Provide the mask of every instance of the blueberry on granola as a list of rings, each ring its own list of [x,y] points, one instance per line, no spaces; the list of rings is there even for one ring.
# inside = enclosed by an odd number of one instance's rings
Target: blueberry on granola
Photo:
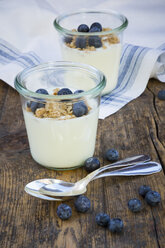
[[[101,213],[97,214],[95,219],[97,224],[104,227],[108,226],[109,222],[110,222],[110,218],[109,215],[108,215],[105,213]]]
[[[147,203],[151,206],[155,206],[159,204],[161,200],[161,197],[159,193],[155,191],[152,191],[152,190],[146,193],[148,194],[145,195],[145,199]]]
[[[95,31],[97,32],[101,32],[102,31],[102,27],[100,23],[96,22],[94,22],[90,27],[90,31],[92,28],[96,28],[100,31]]]
[[[139,187],[138,192],[140,196],[141,194],[142,198],[143,196],[144,198],[147,193],[148,192],[151,190],[150,186],[144,185],[143,185]]]
[[[66,204],[60,204],[57,209],[57,214],[60,219],[65,220],[69,219],[72,215],[72,210],[70,206]]]
[[[75,207],[77,211],[83,213],[87,212],[90,208],[91,204],[90,205],[90,200],[85,196],[83,195],[81,195],[77,197],[74,203]]]
[[[80,26],[79,24],[78,31],[79,32],[89,32],[89,27],[85,24],[81,24]]]
[[[117,150],[113,149],[108,149],[105,154],[106,159],[109,161],[113,162],[118,160],[119,156],[119,154]]]
[[[158,93],[158,98],[161,100],[165,100],[165,90],[160,90]]]
[[[41,88],[41,89],[36,90],[36,93],[48,95],[49,94],[47,90]]]
[[[32,112],[35,113],[35,112],[38,107],[38,102],[35,102],[31,101],[30,106]]]
[[[123,221],[119,218],[112,218],[114,219],[110,219],[110,221],[108,225],[109,230],[113,233],[118,233],[122,232],[124,226]]]
[[[73,104],[73,113],[76,117],[80,117],[86,114],[87,114],[88,110],[87,105],[82,101],[80,101]]]
[[[75,43],[76,48],[78,48],[82,49],[86,48],[86,42],[87,44],[86,38],[82,37],[77,37]]]
[[[93,26],[95,27],[90,28],[89,32],[100,32],[100,30],[97,26]]]
[[[57,94],[60,95],[67,95],[72,94],[72,91],[70,89],[66,88],[63,88],[59,90]]]
[[[72,42],[73,38],[70,36],[65,36],[64,38],[64,42],[68,44],[70,44]]]
[[[84,92],[83,90],[77,90],[74,92],[74,94],[78,94]]]
[[[134,199],[130,199],[128,202],[128,207],[131,211],[135,213],[141,211],[142,207],[141,201],[139,199],[135,198]]]
[[[96,48],[98,48],[102,47],[102,42],[100,37],[98,36],[90,36],[88,39],[88,44],[90,47],[93,46]]]
[[[94,157],[89,157],[91,158],[86,159],[84,165],[86,171],[91,172],[99,168],[100,168],[100,162],[98,158]]]

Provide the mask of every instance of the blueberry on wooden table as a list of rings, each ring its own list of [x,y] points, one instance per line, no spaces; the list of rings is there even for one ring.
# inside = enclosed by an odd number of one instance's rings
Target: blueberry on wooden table
[[[89,157],[91,158],[86,159],[84,165],[85,170],[89,172],[91,172],[99,168],[100,168],[100,162],[98,158],[94,157]]]
[[[77,197],[74,203],[75,207],[77,211],[83,213],[87,212],[90,208],[91,204],[89,199],[85,196],[83,195],[81,195]]]
[[[158,98],[161,100],[165,100],[165,90],[160,90],[158,93]]]
[[[65,220],[69,219],[72,215],[72,210],[70,206],[66,204],[60,204],[57,209],[57,214],[60,219]]]
[[[142,205],[140,200],[136,198],[132,198],[134,199],[130,199],[128,202],[128,207],[132,212],[137,213],[135,212],[140,212],[142,208]]]
[[[119,218],[112,218],[114,219],[110,219],[110,221],[108,225],[109,230],[113,233],[118,233],[122,232],[124,226],[123,221]]]
[[[79,31],[77,32],[89,32],[89,28],[86,24],[83,24],[79,25],[77,30]]]
[[[151,206],[155,206],[159,204],[161,200],[161,197],[159,193],[155,191],[152,191],[152,190],[146,193],[148,194],[145,195],[145,199],[147,203]]]
[[[109,222],[110,222],[110,218],[109,215],[108,215],[105,213],[99,213],[97,214],[95,219],[97,224],[104,227],[108,226]]]
[[[108,149],[105,154],[106,159],[109,161],[114,162],[118,160],[119,156],[119,154],[117,150],[113,149]]]
[[[144,196],[148,193],[147,192],[151,190],[150,186],[144,185],[143,185],[139,187],[138,191],[139,195],[141,195],[142,197],[146,197]]]

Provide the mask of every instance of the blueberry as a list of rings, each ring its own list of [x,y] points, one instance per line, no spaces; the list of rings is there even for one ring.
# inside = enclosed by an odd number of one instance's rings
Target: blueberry
[[[70,89],[66,88],[63,88],[58,91],[58,95],[67,95],[72,94],[72,91]]]
[[[88,109],[86,105],[83,101],[80,101],[73,104],[73,113],[76,117],[80,117],[86,114],[87,114],[88,110]]]
[[[48,94],[47,90],[43,89],[40,89],[36,90],[36,93],[48,95],[49,93]]]
[[[155,191],[152,191],[152,190],[146,193],[148,194],[145,195],[145,199],[147,203],[151,206],[155,206],[159,204],[157,203],[160,203],[161,199],[161,197],[159,193]]]
[[[75,207],[77,211],[83,213],[87,212],[90,208],[90,200],[85,196],[81,195],[77,197],[74,203]]]
[[[84,92],[83,90],[77,90],[73,93],[76,94]]]
[[[69,219],[72,215],[72,210],[70,206],[66,204],[60,204],[57,209],[57,214],[60,219],[65,220]]]
[[[104,213],[101,213],[97,214],[95,219],[97,224],[104,227],[108,226],[109,222],[110,222],[110,218],[109,215],[108,215]]]
[[[100,162],[98,158],[94,157],[91,157],[87,159],[86,160],[84,164],[85,168],[86,171],[91,172],[99,168],[100,166]]]
[[[82,48],[80,49],[86,48],[86,38],[82,37],[77,37],[75,43],[76,48]]]
[[[98,28],[96,29],[100,30],[95,32],[101,32],[102,31],[102,27],[100,23],[96,22],[94,23],[90,26],[90,30],[93,28]]]
[[[108,149],[105,154],[106,159],[109,161],[113,162],[118,160],[119,156],[119,154],[117,150],[113,149]]]
[[[160,90],[158,93],[158,98],[161,100],[165,100],[165,90]]]
[[[45,106],[45,104],[44,103],[40,103],[31,101],[32,102],[28,102],[27,105],[29,107],[30,107],[32,112],[35,113],[36,109],[40,108],[44,108]],[[36,90],[36,93],[48,95],[49,93],[48,94],[47,90],[43,89],[40,89]]]
[[[140,200],[136,198],[132,198],[134,199],[130,199],[128,202],[128,207],[131,211],[135,213],[135,212],[139,212],[142,208],[142,205]]]
[[[68,44],[70,44],[72,42],[73,38],[70,36],[65,36],[64,38],[64,42]]]
[[[90,46],[95,46],[93,47],[98,48],[102,47],[102,42],[100,37],[98,36],[90,36],[88,40],[89,47]]]
[[[100,29],[98,27],[94,27],[90,29],[89,32],[100,32]]]
[[[140,195],[144,197],[145,197],[146,193],[152,189],[150,187],[146,185],[141,185],[143,186],[140,186],[138,190],[139,194]]]
[[[38,107],[38,102],[31,102],[30,107],[32,112],[35,113],[35,112]]]
[[[123,226],[123,221],[119,218],[112,218],[114,219],[110,219],[110,221],[108,227],[111,232],[115,233],[119,233],[123,230],[124,224]]]
[[[78,31],[79,32],[89,32],[89,27],[85,24],[81,24],[80,26],[79,24]]]

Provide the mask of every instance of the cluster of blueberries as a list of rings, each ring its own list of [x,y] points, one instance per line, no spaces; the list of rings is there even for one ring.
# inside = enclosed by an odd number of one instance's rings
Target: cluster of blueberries
[[[92,46],[96,47],[94,48],[98,48],[102,47],[102,42],[100,37],[96,35],[92,35],[92,36],[85,37],[81,36],[83,37],[80,36],[76,38],[75,43],[76,48],[78,48],[83,49],[87,47],[87,45],[91,47]],[[90,28],[85,24],[83,24],[79,25],[77,31],[80,32],[87,33],[100,32],[102,31],[102,27],[100,23],[96,22],[94,22],[90,27]],[[64,40],[67,43],[71,43],[73,39],[69,36],[66,36]]]
[[[123,231],[124,225],[122,219],[118,218],[111,218],[108,214],[101,212],[96,215],[95,220],[98,225],[103,227],[107,227],[112,233],[119,233]],[[143,197],[149,206],[156,206],[160,203],[161,199],[161,197],[159,193],[151,189],[150,186],[144,185],[143,185],[139,187],[138,191],[139,195]],[[83,195],[79,195],[74,202],[74,205],[77,212],[83,213],[87,212],[90,208],[91,204],[89,199],[85,196]],[[57,214],[60,219],[65,220],[69,219],[72,215],[72,210],[70,206],[66,204],[60,204],[57,209]],[[100,161],[95,157],[90,157],[92,158],[88,158],[85,162],[84,167],[88,172],[92,172],[100,167]],[[142,205],[141,200],[137,199],[138,198],[133,198],[128,201],[128,209],[134,213],[140,212],[142,209]],[[105,153],[105,158],[109,161],[113,162],[118,160],[119,156],[119,154],[117,150],[113,149],[108,149]]]
[[[84,101],[78,101],[73,104],[73,113],[76,117],[80,117],[86,114],[87,114],[88,110],[87,106]],[[31,101],[27,103],[27,106],[30,108],[33,113],[35,113],[35,112],[38,108],[42,108],[46,106],[44,105],[46,104],[37,102]],[[66,95],[73,94],[71,90],[67,88],[63,88],[58,91],[58,95]],[[39,89],[35,91],[37,92],[35,93],[42,94],[48,95],[49,93],[46,91],[48,90],[43,89]],[[77,90],[73,93],[76,94],[78,94],[83,92],[83,90]]]
[[[121,233],[124,227],[123,221],[119,218],[113,218],[111,219],[109,215],[105,213],[98,213],[95,218],[96,223],[100,226],[104,227],[108,227],[109,230],[113,233]],[[161,197],[159,193],[155,191],[152,191],[150,187],[146,185],[141,185],[138,191],[140,195],[144,197],[147,203],[151,206],[156,206],[161,201]],[[77,212],[83,213],[87,212],[90,208],[91,204],[89,199],[85,196],[83,195],[79,195],[74,202],[74,205]],[[57,214],[60,219],[65,220],[69,219],[72,215],[72,210],[70,206],[66,204],[60,204],[57,209]],[[141,201],[139,199],[135,198],[134,199],[130,199],[128,202],[128,207],[131,211],[135,213],[141,211],[142,207]]]

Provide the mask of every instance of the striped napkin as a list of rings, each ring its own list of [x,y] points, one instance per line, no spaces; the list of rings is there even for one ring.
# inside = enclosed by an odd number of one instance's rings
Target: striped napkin
[[[99,118],[103,119],[112,114],[116,112],[129,102],[141,95],[145,89],[147,85],[149,78],[153,77],[165,83],[165,43],[160,47],[156,49],[136,46],[129,44],[125,44],[123,47],[120,63],[118,82],[116,87],[110,94],[106,95],[101,98],[101,102]],[[20,51],[4,40],[0,39],[0,78],[14,88],[14,79],[18,72],[19,72],[25,68],[36,65],[44,61],[34,52],[21,53]]]

